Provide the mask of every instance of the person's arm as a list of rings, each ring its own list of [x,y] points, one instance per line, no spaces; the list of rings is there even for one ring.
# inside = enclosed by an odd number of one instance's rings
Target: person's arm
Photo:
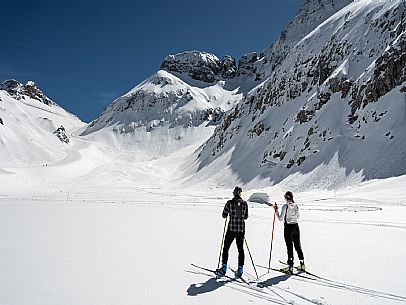
[[[284,219],[286,211],[287,206],[286,205],[282,206],[280,214],[279,211],[278,207],[275,203],[276,209],[275,207],[276,215],[281,222]]]
[[[248,219],[249,216],[248,211],[248,205],[246,201],[244,201],[246,207],[245,212],[244,219]]]
[[[225,218],[227,217],[230,211],[230,201],[227,201],[227,202],[224,208],[222,213],[222,217]]]
[[[300,217],[299,207],[296,205],[296,211],[297,219],[301,218]]]

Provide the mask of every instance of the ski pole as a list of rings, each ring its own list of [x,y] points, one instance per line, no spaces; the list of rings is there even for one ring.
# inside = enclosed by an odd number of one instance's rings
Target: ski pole
[[[268,274],[270,270],[271,258],[272,250],[274,234],[275,218],[276,214],[276,210],[274,210],[273,224],[272,229],[272,235],[271,240],[270,251],[268,267]]]
[[[224,242],[225,232],[226,231],[227,217],[225,220],[223,232],[221,244],[219,256],[218,260],[218,264],[217,269],[218,269],[220,265],[221,253],[222,255],[222,250]]]
[[[254,270],[256,274],[257,279],[259,279],[258,275],[253,259],[249,248],[248,245],[246,238],[244,238],[246,246],[248,250],[252,264],[254,268]]]

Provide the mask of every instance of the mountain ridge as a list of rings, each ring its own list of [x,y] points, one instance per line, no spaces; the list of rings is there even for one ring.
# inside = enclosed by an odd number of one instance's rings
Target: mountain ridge
[[[167,56],[162,62],[159,70],[125,94],[115,100],[95,119],[88,125],[78,124],[77,137],[88,143],[94,143],[104,149],[133,154],[144,160],[156,160],[176,153],[185,147],[199,147],[193,154],[186,156],[180,167],[186,183],[199,183],[205,179],[223,185],[241,184],[255,186],[283,183],[300,187],[336,188],[359,183],[364,180],[389,177],[405,174],[406,154],[402,144],[406,138],[404,125],[406,93],[406,44],[405,40],[406,4],[400,0],[393,0],[389,2],[358,0],[307,0],[277,40],[258,54],[254,52],[246,54],[238,60],[227,54],[220,59],[214,54],[193,50]],[[57,105],[50,100],[31,81],[25,85],[13,80],[1,85],[0,89],[16,101],[30,100],[48,106]],[[64,129],[53,125],[55,134],[62,142]],[[7,120],[1,120],[0,124],[8,124]],[[68,127],[68,133],[74,131]]]
[[[380,178],[403,174],[406,170],[401,164],[405,164],[406,153],[401,143],[405,140],[405,127],[401,125],[405,95],[401,86],[405,81],[404,45],[405,3],[401,1],[379,2],[359,1],[353,2],[328,18],[296,44],[288,57],[273,71],[268,79],[251,91],[233,112],[228,115],[199,153],[198,171],[205,168],[216,159],[227,154],[227,150],[233,149],[233,157],[223,162],[231,165],[232,169],[244,183],[249,183],[258,175],[273,183],[278,183],[294,173],[309,174],[320,165],[334,160],[339,168],[346,168],[346,175],[353,173],[360,176],[357,180]],[[382,157],[389,144],[397,148],[395,152],[386,151],[387,158]],[[328,187],[338,184],[333,177],[326,177],[334,182],[322,184]],[[249,166],[249,171],[240,165],[240,158]],[[250,142],[255,149],[247,148],[245,142]],[[390,100],[388,95],[392,90],[396,91]],[[358,163],[350,157],[348,153],[359,159]],[[379,132],[379,124],[384,131]]]

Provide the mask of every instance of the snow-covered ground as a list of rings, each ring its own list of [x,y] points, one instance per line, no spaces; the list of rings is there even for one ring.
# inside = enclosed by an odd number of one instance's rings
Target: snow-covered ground
[[[258,284],[247,285],[225,279],[216,279],[208,272],[192,267],[191,262],[207,268],[216,268],[224,222],[221,211],[232,190],[219,187],[208,182],[193,186],[185,183],[180,168],[183,159],[197,147],[190,146],[166,157],[148,161],[128,152],[109,151],[85,140],[72,138],[73,145],[80,145],[79,153],[47,167],[4,168],[0,174],[0,303],[9,305],[26,304],[264,304],[406,304],[406,275],[403,271],[406,252],[404,237],[406,226],[405,176],[370,182],[336,191],[309,191],[295,194],[296,201],[300,204],[302,217],[300,223],[302,242],[308,270],[329,280],[314,280],[285,275],[272,271],[261,278]],[[247,222],[247,241],[256,264],[267,266],[273,215],[273,210],[265,205],[250,203],[250,217]],[[286,260],[282,223],[276,222],[272,259],[272,267],[280,267],[278,260]],[[280,203],[286,187],[281,185],[259,190],[247,190],[242,196],[247,199],[253,191],[266,191],[272,200]],[[246,279],[256,274],[246,250]],[[230,252],[230,265],[235,267],[237,263],[237,252],[234,244]],[[260,276],[268,271],[257,266]],[[32,177],[32,181],[21,180],[17,177]]]

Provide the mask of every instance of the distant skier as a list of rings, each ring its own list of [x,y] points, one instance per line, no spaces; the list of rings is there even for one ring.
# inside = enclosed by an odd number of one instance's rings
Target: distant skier
[[[277,204],[275,202],[274,208],[277,216],[280,221],[284,220],[284,236],[287,249],[288,259],[287,261],[288,267],[280,270],[289,273],[293,273],[293,266],[294,262],[293,247],[294,246],[299,258],[300,262],[300,267],[304,272],[305,268],[304,257],[303,252],[301,247],[300,236],[300,232],[298,222],[300,216],[298,207],[294,201],[292,192],[287,191],[284,196],[286,203],[281,209],[280,215],[279,213]]]
[[[230,215],[228,227],[225,237],[223,250],[222,255],[222,267],[216,270],[217,273],[221,275],[225,275],[227,268],[228,255],[229,249],[234,239],[236,239],[237,246],[239,255],[238,256],[238,268],[236,274],[237,276],[241,277],[243,273],[244,257],[245,259],[244,252],[245,226],[245,221],[248,217],[248,203],[241,198],[242,188],[238,186],[236,186],[233,192],[234,198],[226,202],[222,215],[223,219]]]

